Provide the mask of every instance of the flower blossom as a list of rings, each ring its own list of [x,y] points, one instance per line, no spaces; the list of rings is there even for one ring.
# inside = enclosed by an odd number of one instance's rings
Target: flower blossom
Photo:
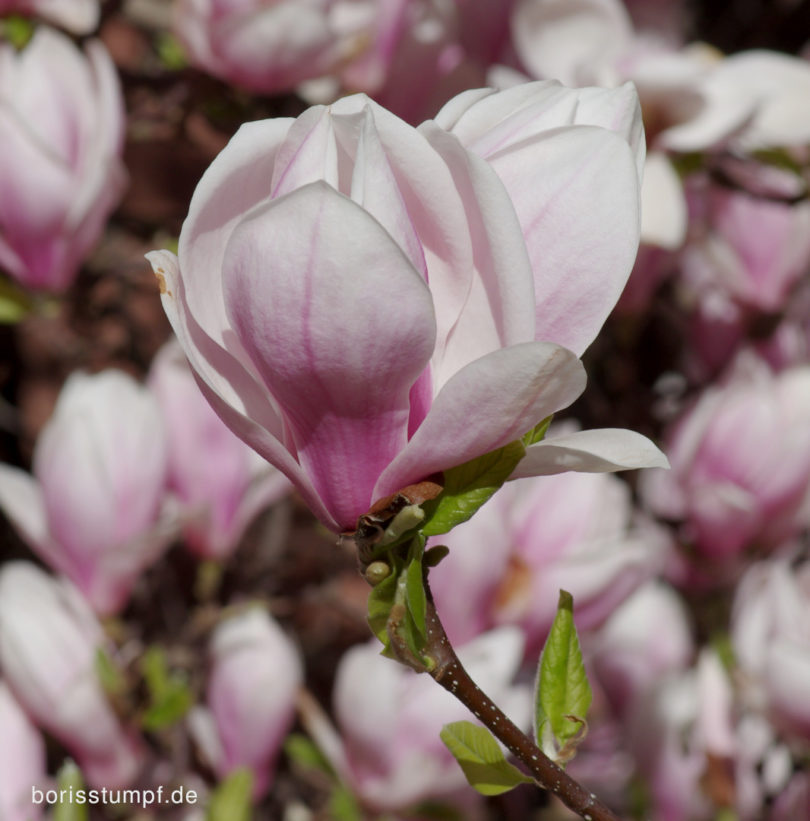
[[[143,764],[144,752],[136,736],[122,726],[107,699],[96,670],[97,652],[106,645],[102,629],[78,591],[66,581],[52,578],[31,563],[18,561],[5,564],[0,572],[0,662],[4,677],[16,697],[38,724],[59,739],[75,758],[88,782],[95,787],[124,787],[133,782]]]
[[[375,500],[516,440],[550,414],[570,404],[584,388],[585,374],[578,357],[592,340],[621,292],[637,250],[639,169],[644,152],[633,89],[571,91],[551,82],[501,93],[470,91],[449,102],[437,119],[414,129],[360,94],[305,111],[297,120],[279,119],[245,124],[206,172],[195,193],[179,242],[179,258],[166,251],[148,255],[161,284],[164,307],[209,400],[227,424],[289,478],[324,524],[335,532],[351,528]],[[551,448],[533,444],[519,468],[521,475],[576,470],[599,471],[666,463],[659,451],[644,437],[625,431],[584,431]]]
[[[96,40],[88,43],[84,54],[65,35],[41,25],[20,54],[9,44],[0,44],[0,158],[0,268],[29,289],[63,292],[72,282],[85,256],[99,239],[107,219],[123,192],[126,176],[121,157],[125,121],[122,98],[114,66],[104,46]]]
[[[53,415],[42,431],[35,447],[32,474],[7,465],[0,465],[0,505],[29,547],[49,565],[68,576],[98,612],[106,615],[122,609],[142,571],[158,557],[176,532],[176,516],[165,492],[167,445],[159,408],[151,393],[122,371],[110,370],[91,376],[80,372],[71,375],[61,393]]]

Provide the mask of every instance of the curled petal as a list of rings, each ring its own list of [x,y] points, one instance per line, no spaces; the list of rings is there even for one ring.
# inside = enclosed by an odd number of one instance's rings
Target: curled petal
[[[586,430],[567,434],[544,440],[527,448],[527,453],[509,479],[555,474],[567,471],[588,472],[608,472],[649,467],[668,468],[669,463],[665,455],[646,437],[630,430],[609,428]]]
[[[495,351],[469,364],[451,378],[438,394],[425,420],[404,449],[381,476],[374,493],[375,498],[385,496],[432,473],[444,470],[501,447],[517,439],[545,417],[573,402],[585,387],[586,376],[581,363],[570,351],[549,343],[531,342]]]

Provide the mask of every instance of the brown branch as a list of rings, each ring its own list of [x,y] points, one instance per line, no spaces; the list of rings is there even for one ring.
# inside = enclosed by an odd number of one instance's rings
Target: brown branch
[[[529,770],[531,775],[539,785],[553,793],[570,809],[587,821],[620,821],[619,817],[542,752],[531,739],[518,728],[477,686],[463,667],[449,641],[437,613],[426,582],[426,590],[428,594],[427,617],[427,645],[423,653],[434,661],[436,666],[426,672],[467,707]]]

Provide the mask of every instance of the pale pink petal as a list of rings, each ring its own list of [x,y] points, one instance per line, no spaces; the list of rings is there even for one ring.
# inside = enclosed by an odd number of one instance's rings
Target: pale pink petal
[[[680,247],[686,237],[687,223],[687,212],[686,199],[681,181],[672,163],[664,153],[655,151],[647,155],[641,192],[641,241],[669,250],[674,250]]]
[[[23,539],[33,548],[47,543],[49,539],[47,518],[40,488],[36,481],[25,471],[0,463],[0,507]]]
[[[287,442],[283,421],[275,402],[262,384],[246,371],[242,364],[202,330],[188,310],[185,300],[185,287],[180,274],[177,257],[168,251],[156,251],[146,254],[161,285],[163,307],[194,372],[201,390],[214,409],[232,431],[288,477],[295,485],[314,514],[331,530],[341,530],[332,515],[327,511],[304,471],[296,460],[294,444]]]
[[[242,222],[228,244],[224,272],[224,289],[232,324],[290,424],[301,461],[324,502],[342,526],[351,526],[370,505],[375,479],[406,442],[409,412],[408,392],[431,356],[436,333],[431,297],[422,278],[382,227],[359,207],[324,183],[314,183],[274,202]]]
[[[596,88],[569,88],[551,81],[526,82],[498,91],[494,89],[480,89],[464,92],[447,103],[435,118],[438,124],[458,137],[466,148],[485,158],[502,149],[552,129],[568,125],[595,125],[616,132],[625,138],[635,153],[640,177],[643,169],[645,149],[644,134],[637,92],[630,82],[616,89]]]
[[[222,294],[221,273],[225,245],[232,230],[250,208],[269,199],[276,155],[293,120],[281,118],[244,124],[203,175],[194,193],[179,241],[179,255],[184,264],[183,278],[194,285],[187,292],[188,310],[205,334],[224,349],[239,343],[225,332],[228,326]],[[232,352],[237,358],[244,354],[238,348]]]
[[[406,447],[381,476],[374,492],[375,498],[383,497],[431,474],[460,464],[516,440],[544,418],[574,401],[584,388],[586,379],[584,369],[573,353],[553,344],[532,342],[501,349],[472,362],[448,380],[437,396],[429,413]]]
[[[552,131],[490,155],[489,160],[508,190],[522,225],[534,271],[537,312],[536,339],[554,342],[581,354],[593,340],[624,288],[637,253],[640,226],[638,181],[634,155],[624,138],[604,129],[576,126]]]
[[[535,336],[534,295],[532,272],[521,227],[504,186],[486,162],[464,148],[454,135],[449,134],[429,121],[419,128],[447,163],[463,201],[473,247],[473,263],[471,287],[461,313],[446,341],[444,351],[437,350],[433,363],[434,393],[462,367],[494,350],[532,340]]]
[[[647,438],[633,431],[622,429],[592,429],[550,438],[528,447],[526,455],[509,479],[555,474],[567,471],[590,472],[610,472],[651,467],[667,468],[669,464],[663,453]]]
[[[612,79],[607,68],[626,50],[632,35],[632,26],[626,10],[618,0],[520,0],[512,18],[512,32],[515,48],[522,62],[534,77],[558,79],[569,85],[592,84],[597,78]]]

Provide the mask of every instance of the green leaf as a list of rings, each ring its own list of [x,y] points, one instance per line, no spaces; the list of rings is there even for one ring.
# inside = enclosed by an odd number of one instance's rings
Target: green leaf
[[[80,769],[72,760],[67,759],[57,773],[57,789],[72,792],[75,797],[80,790],[85,790],[85,784]],[[60,801],[54,805],[52,821],[86,821],[89,817],[88,804],[77,801]]]
[[[304,770],[314,770],[333,775],[334,773],[332,766],[314,742],[306,736],[300,733],[291,733],[285,740],[283,745],[284,753],[293,764]]]
[[[115,696],[124,692],[126,688],[126,682],[124,676],[118,668],[113,662],[108,653],[102,648],[97,648],[95,656],[95,670],[103,689],[108,696]]]
[[[387,648],[389,642],[387,627],[389,616],[394,603],[397,585],[397,572],[393,572],[388,577],[374,587],[369,594],[368,603],[368,622],[372,631]]]
[[[490,796],[506,792],[523,783],[534,783],[532,779],[521,772],[506,760],[498,743],[487,729],[467,721],[459,721],[445,725],[439,735],[460,765],[470,785],[483,795]]]
[[[329,805],[329,818],[335,821],[363,821],[364,817],[353,794],[344,785],[339,785],[333,792],[330,798]]]
[[[182,718],[192,705],[193,700],[184,675],[176,672],[170,672],[164,651],[158,647],[150,647],[141,660],[141,670],[144,676],[151,703],[142,717],[142,725],[144,729],[154,731],[170,726]]]
[[[4,277],[0,277],[0,324],[13,324],[19,322],[31,313],[34,308],[34,302],[30,295],[21,288],[14,282]]]
[[[523,436],[521,440],[526,447],[539,442],[543,440],[547,432],[553,418],[553,414],[547,417]]]
[[[429,516],[421,531],[425,536],[433,536],[445,533],[457,525],[467,520],[498,490],[525,455],[525,447],[519,440],[496,450],[444,472],[444,490],[437,499],[423,506]]]
[[[206,821],[251,821],[251,800],[253,785],[253,773],[247,768],[239,768],[230,773],[217,787],[213,792],[206,813]]]
[[[406,571],[406,601],[408,610],[413,620],[414,626],[421,636],[426,638],[427,634],[426,621],[426,609],[427,605],[421,560],[413,559],[409,564]]]
[[[34,33],[34,24],[28,19],[19,15],[11,15],[0,21],[0,39],[6,40],[18,50],[23,49],[31,39]]]
[[[573,597],[561,589],[557,612],[541,656],[535,696],[535,730],[538,743],[545,751],[563,762],[573,757],[574,747],[584,738],[585,720],[592,698],[592,694],[583,663],[579,642],[573,618]],[[553,734],[560,752],[549,750],[549,732]]]

